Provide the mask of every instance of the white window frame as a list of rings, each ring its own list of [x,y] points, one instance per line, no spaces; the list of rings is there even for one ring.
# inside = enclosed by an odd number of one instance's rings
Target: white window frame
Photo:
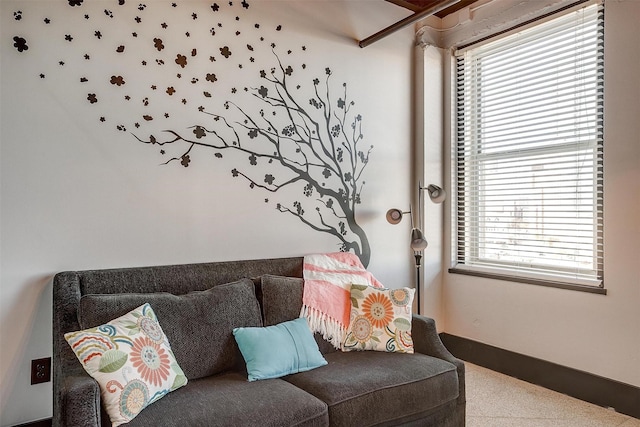
[[[483,216],[482,190],[478,184],[480,173],[478,165],[500,157],[520,160],[527,156],[544,155],[551,152],[556,156],[576,152],[574,143],[559,144],[555,143],[543,147],[533,146],[511,150],[496,150],[492,153],[483,155],[482,140],[478,141],[477,135],[472,135],[476,126],[461,126],[455,106],[462,102],[453,94],[454,115],[454,132],[452,138],[455,198],[452,202],[452,258],[454,265],[449,272],[528,283],[606,294],[604,287],[603,248],[603,163],[602,156],[603,134],[603,113],[599,114],[599,135],[590,146],[580,146],[589,151],[594,160],[593,171],[593,204],[592,269],[580,269],[575,266],[564,268],[557,264],[547,269],[540,261],[528,266],[519,261],[490,258],[485,260],[481,255],[489,244],[481,243],[488,230],[479,221]],[[547,22],[573,13],[577,10],[596,5],[598,17],[598,31],[603,31],[604,23],[602,1],[583,1],[513,28],[459,48],[453,53],[456,58],[471,49],[499,40],[504,41],[511,35]],[[469,156],[469,140],[476,148],[472,166],[477,169],[470,175],[464,170],[467,163],[461,154]],[[458,93],[457,68],[456,62],[453,72],[452,84],[454,93]],[[462,101],[470,103],[477,108],[477,100],[467,95]],[[466,121],[479,115],[463,113]],[[598,69],[601,74],[604,68],[603,62]],[[599,108],[605,103],[600,99]]]

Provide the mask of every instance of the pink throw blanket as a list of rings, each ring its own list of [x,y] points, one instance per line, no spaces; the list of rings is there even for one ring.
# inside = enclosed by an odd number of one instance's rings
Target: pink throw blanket
[[[360,284],[383,288],[382,284],[375,279],[372,274],[367,271],[355,254],[346,252],[308,255],[304,259],[303,275],[304,281],[303,305],[300,317],[306,317],[312,331],[321,333],[324,338],[340,349],[350,321],[350,313],[351,307],[350,290],[351,284]]]

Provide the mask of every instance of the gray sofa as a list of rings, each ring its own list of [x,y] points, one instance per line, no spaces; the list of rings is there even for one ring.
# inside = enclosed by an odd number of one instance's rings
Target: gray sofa
[[[370,426],[404,425],[450,427],[465,425],[465,397],[464,364],[449,353],[440,340],[433,320],[423,316],[413,315],[412,334],[416,352],[412,354],[373,352],[339,352],[317,335],[316,340],[328,364],[320,368],[275,379],[248,382],[244,362],[232,335],[232,326],[266,326],[297,318],[302,304],[302,257],[135,268],[68,272],[59,273],[54,277],[53,314],[54,426],[93,426],[110,425],[109,418],[101,408],[99,386],[84,370],[64,338],[64,333],[98,325],[112,316],[124,314],[141,301],[149,300],[189,381],[187,385],[172,392],[143,410],[128,426]],[[236,286],[220,286],[250,277],[251,291],[235,296],[237,286],[247,288],[246,281]],[[181,335],[194,336],[207,333],[199,347],[189,347]],[[206,305],[194,301],[191,295],[210,289]],[[172,304],[182,304],[181,316]],[[208,322],[199,320],[211,317]]]

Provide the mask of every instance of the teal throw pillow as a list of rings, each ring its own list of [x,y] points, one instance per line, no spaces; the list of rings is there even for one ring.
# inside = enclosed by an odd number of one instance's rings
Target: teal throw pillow
[[[234,329],[233,334],[246,363],[249,381],[276,378],[286,375],[307,371],[327,364],[319,350],[305,318],[299,318],[294,320],[267,327],[243,327]]]

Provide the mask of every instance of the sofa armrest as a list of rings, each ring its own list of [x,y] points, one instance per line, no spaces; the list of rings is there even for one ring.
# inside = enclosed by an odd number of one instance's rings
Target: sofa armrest
[[[463,361],[452,355],[442,342],[437,332],[436,325],[434,319],[419,315],[414,314],[412,318],[412,336],[415,351],[424,354],[444,360],[449,362],[456,366],[459,383],[459,393],[458,402],[462,404],[466,402],[465,393],[465,366]]]
[[[415,351],[448,361],[456,365],[460,361],[453,356],[443,344],[437,332],[436,325],[434,319],[419,315],[414,314],[412,318],[412,338],[414,342]]]
[[[101,413],[100,390],[98,383],[92,378],[88,376],[68,376],[64,381],[61,399],[62,403],[63,413],[61,414],[60,425],[65,426],[92,427],[99,427],[101,424]]]

